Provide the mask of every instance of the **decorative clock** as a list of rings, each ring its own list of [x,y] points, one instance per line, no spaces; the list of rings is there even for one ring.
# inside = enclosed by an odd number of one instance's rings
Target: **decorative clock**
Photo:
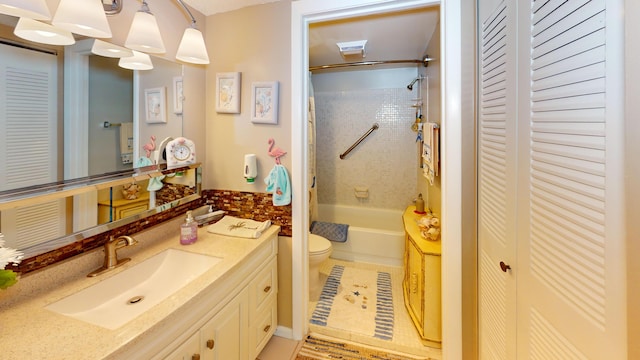
[[[182,137],[178,137],[168,143],[166,148],[167,160],[167,167],[172,168],[195,163],[196,159],[196,155],[195,146],[194,142],[186,138]]]

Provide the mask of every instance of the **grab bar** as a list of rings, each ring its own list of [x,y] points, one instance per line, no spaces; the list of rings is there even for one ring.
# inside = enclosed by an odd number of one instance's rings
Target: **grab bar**
[[[343,159],[356,147],[369,135],[375,130],[377,130],[379,127],[378,123],[374,123],[372,127],[363,135],[350,147],[343,153],[339,155],[340,159]]]

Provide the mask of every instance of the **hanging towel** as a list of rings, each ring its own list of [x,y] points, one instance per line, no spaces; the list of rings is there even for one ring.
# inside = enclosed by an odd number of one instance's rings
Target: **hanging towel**
[[[161,181],[166,177],[163,175],[159,176],[153,177],[148,181],[147,191],[155,191],[159,190],[163,187],[164,183]],[[140,157],[135,165],[136,168],[149,166],[153,165],[151,159],[144,157]]]
[[[273,206],[283,206],[291,203],[291,188],[288,173],[285,167],[280,164],[276,164],[264,181],[267,186],[266,191],[273,194]]]
[[[230,236],[248,238],[257,238],[261,236],[262,232],[271,226],[271,220],[260,222],[254,220],[239,218],[227,215],[214,224],[210,225],[207,229],[208,232],[216,234]]]
[[[423,174],[428,179],[430,184],[434,185],[435,176],[438,176],[439,154],[438,152],[439,148],[439,126],[435,123],[424,123],[424,139],[422,155],[423,167]]]
[[[126,123],[121,123],[119,131],[120,133],[120,154],[123,164],[132,164],[133,142],[133,122],[128,122]]]
[[[337,242],[346,242],[348,237],[348,224],[340,224],[327,222],[313,221],[311,225],[310,232],[313,234],[321,236],[329,240]]]

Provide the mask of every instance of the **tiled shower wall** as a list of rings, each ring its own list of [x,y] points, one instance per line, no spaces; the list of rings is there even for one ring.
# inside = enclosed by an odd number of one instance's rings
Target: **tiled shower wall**
[[[320,204],[336,204],[400,210],[411,204],[417,195],[418,146],[416,140],[417,134],[410,129],[415,120],[416,110],[413,106],[416,93],[409,91],[405,88],[372,89],[339,91],[315,91],[316,117],[317,126],[316,135],[317,173],[318,199]],[[338,157],[367,131],[377,122],[380,128],[371,134],[343,160]],[[368,189],[369,198],[363,199],[355,197],[356,187]]]

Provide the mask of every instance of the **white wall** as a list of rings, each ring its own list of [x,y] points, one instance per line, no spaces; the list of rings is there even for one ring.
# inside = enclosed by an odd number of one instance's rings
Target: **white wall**
[[[345,71],[313,75],[317,123],[316,140],[318,203],[337,204],[403,210],[417,197],[417,182],[425,179],[418,179],[417,173],[419,149],[416,141],[417,133],[410,129],[416,118],[416,108],[412,107],[416,102],[418,86],[409,91],[406,86],[418,76],[416,66],[410,68]],[[338,158],[366,132],[371,128],[374,123],[379,123],[379,129],[374,131],[343,159]],[[355,197],[355,188],[367,188],[370,196],[365,199]]]

